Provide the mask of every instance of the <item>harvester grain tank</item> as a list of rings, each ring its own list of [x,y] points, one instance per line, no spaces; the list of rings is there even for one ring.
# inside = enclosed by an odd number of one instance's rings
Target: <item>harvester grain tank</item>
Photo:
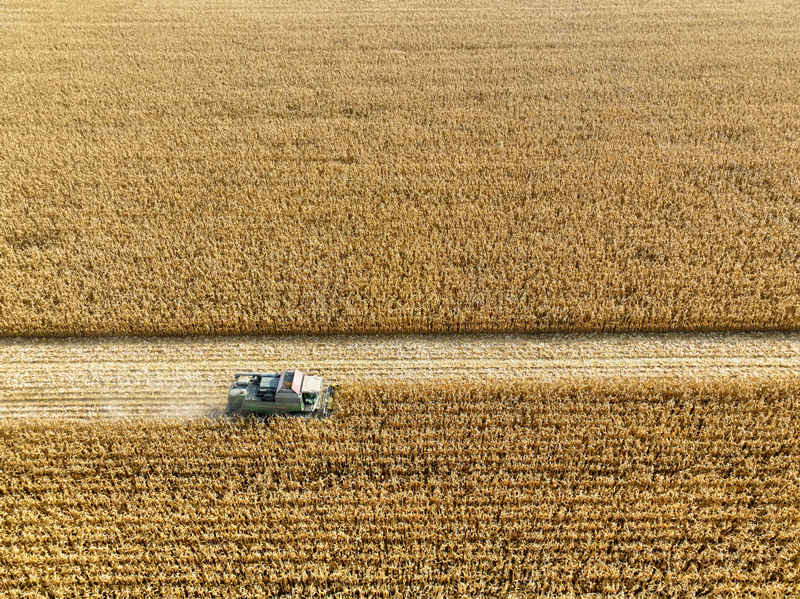
[[[336,388],[333,384],[324,386],[322,377],[309,375],[297,369],[273,373],[241,372],[236,373],[229,390],[226,415],[252,415],[264,417],[279,415],[308,418],[325,418],[330,415]]]

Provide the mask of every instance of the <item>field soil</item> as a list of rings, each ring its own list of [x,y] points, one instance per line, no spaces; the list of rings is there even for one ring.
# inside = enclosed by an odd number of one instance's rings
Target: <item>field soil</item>
[[[227,388],[235,371],[269,371],[296,367],[348,386],[393,381],[432,383],[454,381],[467,386],[486,379],[503,382],[511,389],[519,380],[570,381],[668,378],[689,381],[771,379],[800,375],[800,334],[739,334],[499,335],[429,336],[400,335],[376,336],[143,338],[81,339],[24,339],[0,341],[0,417],[186,416],[201,416],[225,406]]]

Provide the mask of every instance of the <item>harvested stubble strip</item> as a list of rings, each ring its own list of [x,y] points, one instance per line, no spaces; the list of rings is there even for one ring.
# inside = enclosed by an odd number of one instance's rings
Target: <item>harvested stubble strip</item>
[[[671,380],[601,382],[577,385],[515,381],[507,385],[388,385],[345,389],[337,418],[324,422],[103,421],[94,422],[34,420],[0,423],[0,514],[0,591],[12,596],[45,591],[65,596],[112,591],[139,594],[146,588],[168,594],[276,595],[293,591],[306,597],[330,591],[346,596],[373,596],[388,592],[449,596],[535,595],[539,593],[636,592],[664,595],[712,591],[784,595],[800,592],[800,470],[800,379],[694,384]]]

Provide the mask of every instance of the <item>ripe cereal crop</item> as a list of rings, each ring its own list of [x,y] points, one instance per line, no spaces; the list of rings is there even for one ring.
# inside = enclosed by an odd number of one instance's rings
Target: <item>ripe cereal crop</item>
[[[800,123],[797,63],[800,15],[797,3],[627,2],[370,2],[143,2],[130,4],[69,0],[59,3],[8,2],[0,12],[0,336],[545,331],[627,331],[797,329]]]
[[[13,420],[0,422],[0,592],[7,596],[140,596],[145,592],[168,596],[335,596],[339,597],[596,595],[691,596],[713,592],[724,595],[793,596],[800,591],[799,545],[800,385],[796,379],[776,378],[735,382],[613,381],[549,384],[515,380],[515,384],[379,384],[343,390],[339,414],[331,421],[311,422],[278,419],[272,422],[188,420]]]

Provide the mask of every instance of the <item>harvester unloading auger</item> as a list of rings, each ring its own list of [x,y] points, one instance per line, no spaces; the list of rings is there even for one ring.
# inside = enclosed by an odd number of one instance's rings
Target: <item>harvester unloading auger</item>
[[[333,400],[337,389],[335,385],[324,386],[322,377],[308,375],[299,370],[283,370],[282,372],[272,373],[240,372],[236,374],[229,391],[225,415],[252,415],[264,417],[279,415],[307,418],[328,418],[333,408]]]

